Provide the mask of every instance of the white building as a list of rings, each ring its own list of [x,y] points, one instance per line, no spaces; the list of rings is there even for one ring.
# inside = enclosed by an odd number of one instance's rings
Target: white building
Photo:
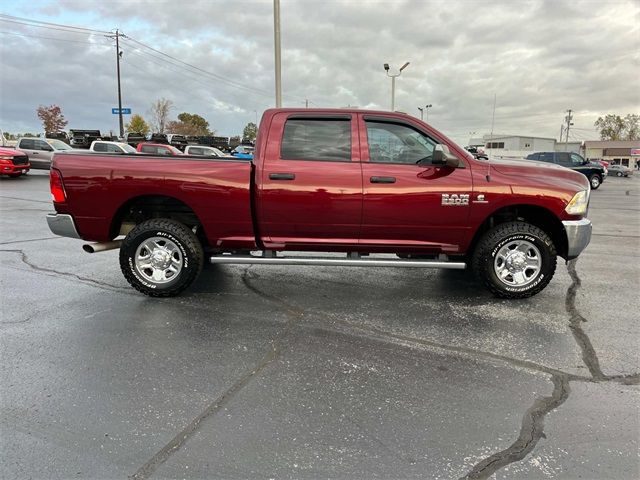
[[[547,151],[556,151],[556,142],[555,138],[529,136],[496,134],[491,135],[487,134],[480,138],[471,138],[469,144],[483,148],[490,158],[502,159],[521,159],[534,152]]]
[[[620,164],[635,169],[640,161],[640,141],[584,141],[584,156],[588,159],[601,159],[614,164]]]

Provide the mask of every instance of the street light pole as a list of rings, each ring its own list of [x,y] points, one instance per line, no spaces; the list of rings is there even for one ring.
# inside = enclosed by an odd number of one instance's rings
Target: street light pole
[[[399,70],[398,74],[389,74],[389,64],[385,63],[384,68],[387,74],[387,76],[391,77],[392,81],[391,98],[391,111],[395,111],[395,83],[396,77],[399,77],[404,69],[409,66],[410,62],[406,62]]]
[[[420,112],[420,118],[422,122],[423,118],[424,108],[420,107],[417,107]]]
[[[122,112],[121,88],[120,69],[120,65],[121,53],[119,49],[119,39],[120,35],[118,29],[116,29],[115,39],[116,41],[117,63],[117,72],[118,94],[118,98],[119,120],[119,126],[120,138],[124,137],[123,115]]]
[[[432,106],[432,104],[429,104],[424,107],[426,111],[427,117],[427,124],[429,121],[429,108],[433,107]]]
[[[275,58],[275,84],[276,108],[280,108],[282,105],[281,72],[281,52],[280,29],[280,4],[279,0],[274,0],[274,36]]]

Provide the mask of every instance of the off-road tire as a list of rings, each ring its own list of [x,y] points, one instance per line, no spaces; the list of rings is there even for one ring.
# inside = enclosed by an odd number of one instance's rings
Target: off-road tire
[[[551,280],[555,272],[557,259],[557,254],[555,246],[549,235],[539,228],[533,225],[523,222],[518,221],[499,224],[485,233],[477,244],[472,256],[472,269],[477,277],[493,295],[500,298],[517,299],[533,296],[545,288]],[[501,247],[513,241],[520,241],[524,240],[532,244],[539,250],[541,257],[541,263],[540,270],[530,283],[522,287],[508,286],[499,279],[494,266],[495,258]]]
[[[598,189],[602,183],[602,178],[599,174],[594,174],[589,177],[589,182],[591,186],[591,189],[594,190]]]
[[[153,297],[169,297],[177,295],[191,285],[202,271],[204,255],[202,245],[191,229],[179,222],[168,219],[151,219],[138,224],[123,240],[120,250],[120,265],[123,275],[132,287],[144,294]],[[136,271],[135,262],[135,257],[138,247],[146,240],[153,237],[163,237],[177,245],[182,254],[181,269],[176,276],[166,283],[156,284],[144,278]]]

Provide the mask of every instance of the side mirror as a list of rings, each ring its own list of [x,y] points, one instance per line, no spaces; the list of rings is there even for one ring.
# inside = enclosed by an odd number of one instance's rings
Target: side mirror
[[[454,168],[458,167],[460,162],[457,156],[450,153],[448,146],[441,144],[437,144],[432,155],[432,164],[437,165],[445,165],[449,167]]]

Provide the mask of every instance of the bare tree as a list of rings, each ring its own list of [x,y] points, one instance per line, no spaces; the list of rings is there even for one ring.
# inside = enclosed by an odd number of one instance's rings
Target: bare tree
[[[173,102],[163,97],[152,103],[149,113],[151,118],[150,122],[154,133],[165,133],[165,131],[170,111],[173,107]]]

